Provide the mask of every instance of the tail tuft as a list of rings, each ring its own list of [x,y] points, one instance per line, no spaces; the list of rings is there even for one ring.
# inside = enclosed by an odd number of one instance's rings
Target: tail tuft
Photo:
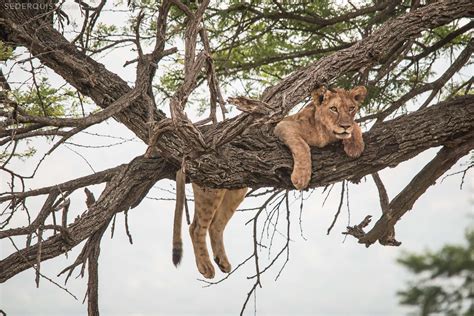
[[[182,258],[183,251],[181,246],[177,247],[173,247],[172,254],[172,259],[173,263],[177,268],[180,263]]]

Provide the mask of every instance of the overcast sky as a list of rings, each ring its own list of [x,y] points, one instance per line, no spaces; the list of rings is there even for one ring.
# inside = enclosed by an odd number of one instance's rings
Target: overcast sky
[[[384,247],[376,244],[367,249],[350,237],[345,240],[341,234],[348,222],[348,215],[345,207],[330,236],[325,235],[338,206],[340,185],[335,186],[327,203],[322,207],[323,198],[320,188],[306,201],[302,216],[302,223],[305,240],[300,236],[298,203],[292,205],[290,259],[279,279],[274,281],[283,262],[283,257],[262,279],[263,289],[258,289],[256,305],[259,315],[395,315],[406,314],[408,309],[398,306],[396,291],[401,289],[411,277],[395,262],[402,252],[437,249],[446,243],[462,243],[465,228],[473,221],[473,200],[474,186],[471,175],[467,175],[463,191],[459,187],[461,180],[460,175],[447,178],[426,192],[396,226],[397,239],[403,242],[400,247]],[[171,264],[171,249],[173,201],[159,201],[147,198],[129,213],[129,222],[134,244],[130,245],[124,231],[124,215],[118,215],[114,239],[110,239],[110,232],[103,238],[99,266],[99,298],[102,315],[237,315],[254,281],[246,278],[254,273],[253,263],[249,263],[223,283],[206,288],[198,280],[201,276],[196,269],[190,240],[184,228],[184,259],[178,270]],[[88,306],[82,303],[87,279],[70,279],[67,288],[78,297],[77,301],[60,289],[43,279],[39,290],[34,286],[34,271],[28,270],[15,276],[0,287],[0,307],[9,315],[85,315]],[[128,162],[145,151],[145,145],[139,141],[131,141],[111,148],[87,149],[71,145],[58,149],[40,168],[37,177],[28,183],[28,188],[37,188],[69,180],[92,172],[87,163],[73,151],[79,151],[97,171]],[[239,212],[231,220],[225,235],[227,253],[234,267],[252,253],[252,228],[244,223],[253,216],[254,212]],[[369,213],[377,219],[380,213],[377,191],[369,176],[359,185],[350,184],[350,210],[351,224],[356,224]],[[380,174],[387,187],[390,198],[395,196],[439,149],[432,149],[392,169],[383,170]],[[42,263],[42,273],[62,284],[64,279],[55,277],[63,268],[74,261],[81,247],[69,253],[67,260],[64,256]],[[122,69],[124,61],[134,59],[122,51],[101,59],[109,68],[133,82],[134,68]],[[131,133],[115,121],[108,121],[88,131],[129,138],[134,138]],[[82,134],[72,139],[75,144],[101,145],[118,141]],[[160,188],[173,189],[174,183],[161,180],[149,194],[149,198],[168,197]],[[78,215],[85,209],[83,192],[72,195],[71,209]],[[11,167],[23,174],[31,173],[33,161],[15,161]],[[8,240],[1,240],[0,245],[1,258],[5,257],[14,250]],[[33,145],[43,154],[52,145],[38,139]],[[30,210],[38,210],[45,197],[30,201]],[[285,240],[277,234],[275,238],[273,255]],[[257,206],[258,201],[248,199],[241,208]],[[6,190],[5,174],[1,174],[0,191]],[[12,223],[18,225],[24,223],[26,218],[19,216]],[[448,173],[461,170],[466,158]],[[247,314],[253,314],[254,300],[250,300]],[[98,197],[103,186],[91,187]],[[281,215],[281,230],[284,231],[284,216]],[[261,255],[263,262],[268,254],[264,249]],[[216,280],[225,275],[217,271]],[[23,77],[19,72],[16,81]]]

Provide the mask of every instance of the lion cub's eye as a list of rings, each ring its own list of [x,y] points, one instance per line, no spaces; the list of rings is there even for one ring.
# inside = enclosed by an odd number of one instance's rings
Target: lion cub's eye
[[[351,113],[355,111],[355,107],[350,107],[349,110],[350,114]]]
[[[333,106],[329,108],[330,110],[331,111],[335,113],[339,112],[338,111],[336,107]]]

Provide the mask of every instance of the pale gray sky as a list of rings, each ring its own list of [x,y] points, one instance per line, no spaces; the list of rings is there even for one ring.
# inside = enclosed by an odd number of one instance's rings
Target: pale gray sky
[[[263,288],[257,291],[257,315],[402,315],[409,310],[398,305],[396,293],[411,277],[394,261],[404,251],[417,251],[440,248],[444,243],[462,243],[464,230],[473,218],[472,200],[474,189],[472,177],[468,174],[463,191],[459,189],[460,175],[447,178],[430,189],[418,200],[413,209],[397,224],[397,238],[404,243],[397,248],[374,245],[367,249],[350,237],[343,243],[342,233],[347,223],[347,213],[344,209],[330,236],[325,234],[337,208],[340,186],[336,185],[325,207],[321,206],[323,198],[319,188],[305,203],[303,214],[303,228],[306,241],[300,237],[298,204],[293,205],[292,216],[290,260],[278,281],[273,281],[284,259],[262,277]],[[245,277],[253,274],[254,268],[251,262],[224,283],[207,288],[197,279],[201,277],[196,268],[188,234],[184,234],[184,259],[178,270],[171,263],[171,233],[174,202],[146,199],[137,207],[129,212],[129,221],[134,243],[130,245],[124,231],[124,215],[119,215],[114,239],[109,238],[109,233],[103,239],[99,264],[100,297],[101,315],[237,315],[253,282]],[[67,288],[78,297],[78,301],[45,280],[41,280],[41,288],[35,289],[33,269],[14,277],[0,287],[0,308],[10,315],[86,315],[87,305],[81,304],[87,279],[70,279]],[[60,148],[43,164],[36,178],[28,183],[29,188],[43,187],[92,173],[87,164],[68,148]],[[252,253],[252,228],[244,223],[255,213],[236,213],[225,234],[228,255],[234,267]],[[119,146],[94,150],[70,147],[81,152],[97,171],[129,161],[144,152],[146,146],[139,142],[128,142]],[[371,179],[367,178],[361,185],[350,185],[351,224],[357,223],[369,213],[377,218],[380,213],[376,188]],[[438,150],[432,149],[393,169],[385,169],[380,174],[387,187],[390,198],[394,197]],[[123,62],[132,59],[129,51],[121,50],[102,59],[109,69],[133,82],[135,73],[132,67],[122,69]],[[60,283],[65,279],[54,276],[74,260],[81,247],[77,247],[68,255],[42,263],[42,272]],[[90,131],[131,138],[131,133],[118,123],[110,121],[90,129]],[[73,139],[74,143],[95,145],[116,142],[81,134]],[[78,214],[85,210],[84,197],[80,191],[72,197],[71,209]],[[149,192],[149,197],[161,197],[164,193],[157,188],[173,189],[174,183],[162,180]],[[31,161],[13,163],[17,171],[28,175],[33,165]],[[1,240],[0,252],[2,259],[14,250],[8,240]],[[42,153],[49,147],[42,139],[33,143]],[[30,210],[38,210],[44,197],[31,201]],[[0,173],[0,192],[5,190],[5,175]],[[256,201],[248,200],[241,207],[256,207]],[[252,316],[254,303],[252,298],[246,313]],[[274,251],[285,240],[277,235]],[[24,223],[25,218],[15,217],[14,225]],[[92,188],[98,197],[102,185]],[[459,164],[449,172],[461,170]],[[263,261],[267,255],[264,250],[261,255]],[[216,280],[224,276],[219,271]]]

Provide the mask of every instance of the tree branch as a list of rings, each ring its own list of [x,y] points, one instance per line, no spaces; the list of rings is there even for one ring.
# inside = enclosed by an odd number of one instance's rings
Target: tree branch
[[[341,50],[317,61],[311,65],[293,73],[276,85],[266,89],[261,99],[270,104],[281,113],[273,118],[278,120],[285,116],[294,105],[302,101],[310,94],[311,90],[323,83],[328,83],[343,74],[374,65],[387,58],[386,54],[410,39],[419,36],[422,31],[443,25],[455,19],[463,17],[470,17],[474,15],[474,6],[471,1],[463,1],[448,0],[435,2],[387,22],[371,35],[358,42],[349,48]]]
[[[205,126],[200,129],[206,144],[213,144],[193,160],[187,161],[186,170],[192,181],[208,187],[233,188],[245,186],[258,187],[270,186],[293,189],[290,179],[293,162],[290,152],[273,134],[273,122],[277,122],[297,104],[305,99],[316,86],[333,81],[348,72],[356,71],[386,61],[389,54],[406,41],[419,36],[422,31],[444,25],[458,18],[474,16],[474,6],[470,0],[440,0],[387,22],[375,32],[352,46],[322,59],[294,73],[276,85],[267,89],[261,99],[269,105],[269,111],[263,115],[245,113],[210,128]],[[365,135],[366,149],[360,158],[352,159],[344,155],[340,144],[312,150],[313,170],[310,187],[322,186],[346,179],[354,181],[389,166],[393,167],[429,148],[453,143],[462,144],[463,151],[471,148],[474,135],[474,95],[454,99],[378,125]],[[87,212],[66,228],[69,233],[68,241],[60,234],[21,250],[0,261],[0,282],[4,282],[16,274],[31,267],[35,261],[41,262],[59,255],[94,235],[109,223],[116,213],[125,211],[138,205],[157,180],[173,177],[185,150],[184,141],[174,134],[166,132],[160,140],[162,158],[152,159],[137,157],[113,175],[98,200],[89,207]],[[55,71],[84,95],[89,96],[99,107],[107,108],[132,90],[126,82],[78,50],[48,23],[26,10],[6,10],[0,11],[0,29],[8,34],[9,40],[24,46],[43,63]],[[148,142],[150,115],[153,121],[162,121],[166,116],[155,109],[150,113],[149,100],[144,95],[113,116],[144,141]],[[383,238],[387,227],[396,216],[402,217],[404,212],[400,211],[374,228],[366,237],[366,243]],[[401,210],[412,206],[418,196],[413,194],[391,202]],[[447,164],[434,163],[438,173],[456,158],[446,154],[450,160]],[[195,16],[202,15],[202,4]],[[262,120],[249,129],[255,121],[263,116]],[[0,5],[6,8],[5,1],[0,1]],[[191,73],[197,68],[189,68]]]
[[[271,105],[275,112],[269,119],[276,122],[286,115],[291,108],[305,99],[316,86],[329,82],[345,73],[373,65],[385,59],[385,52],[389,52],[408,39],[419,36],[422,31],[440,26],[462,17],[470,17],[474,15],[474,6],[470,0],[441,0],[410,12],[386,23],[371,35],[348,48],[321,59],[305,68],[295,72],[275,86],[267,88],[261,99]],[[90,96],[98,106],[105,108],[130,90],[126,82],[107,70],[104,66],[79,52],[48,24],[42,23],[37,19],[32,20],[26,11],[3,10],[0,14],[0,27],[5,29],[11,41],[29,48],[32,54],[36,56],[45,64],[54,70],[85,95]],[[113,117],[125,125],[144,141],[148,141],[148,129],[146,125],[148,114],[148,108],[142,100],[138,101]],[[162,155],[178,164],[185,146],[177,136],[168,133],[162,136],[161,141],[166,144],[166,150],[162,150]],[[248,126],[253,119],[246,114],[242,114],[233,120],[229,120],[216,131],[221,133],[220,138],[224,137],[227,127],[237,122]],[[164,114],[157,111],[154,115],[157,122],[164,118]]]
[[[86,176],[82,177],[76,179],[52,186],[23,192],[8,192],[0,194],[0,203],[7,201],[12,199],[21,200],[27,197],[42,195],[50,193],[57,193],[74,190],[83,187],[87,186],[101,183],[109,181],[113,176],[123,168],[127,165],[120,165],[122,166],[115,167]]]
[[[436,180],[454,165],[459,159],[467,154],[470,150],[474,148],[474,135],[449,144],[443,147],[437,154],[410,182],[391,202],[388,207],[388,212],[384,212],[371,230],[362,236],[358,237],[360,243],[364,244],[368,247],[378,240],[383,244],[393,242],[392,236],[386,236],[390,232],[405,213],[411,210],[417,199],[431,186],[435,184]]]
[[[381,124],[369,132],[364,134],[367,149],[359,159],[353,159],[346,157],[340,144],[312,150],[313,172],[310,187],[322,186],[348,179],[355,181],[365,176],[387,167],[392,167],[408,159],[429,148],[461,141],[468,142],[461,149],[473,148],[474,128],[474,96],[464,96]],[[209,187],[235,188],[243,186],[258,187],[271,186],[288,189],[293,189],[290,178],[293,162],[290,151],[273,136],[272,127],[268,126],[266,130],[256,130],[253,135],[245,135],[223,146],[219,157],[209,154],[187,164],[187,174],[192,180]],[[88,212],[68,227],[73,244],[68,244],[58,235],[43,241],[41,261],[47,260],[61,254],[90,236],[112,218],[114,214],[135,207],[158,180],[165,178],[174,178],[175,169],[170,169],[163,159],[147,159],[143,157],[137,157],[113,177],[100,197]],[[31,263],[36,259],[38,245],[33,245],[9,256],[0,262],[0,283],[4,282],[16,274],[31,267]]]
[[[363,177],[387,167],[394,167],[403,161],[410,159],[429,148],[439,146],[453,139],[472,136],[474,129],[474,96],[468,95],[444,102],[380,124],[363,135],[366,146],[362,156],[357,159],[346,157],[340,143],[330,145],[322,149],[312,148],[313,169],[310,187],[327,185],[346,179],[356,182]],[[186,163],[187,174],[192,181],[204,186],[234,188],[245,186],[256,188],[265,186],[294,189],[289,177],[294,164],[289,150],[273,134],[273,125],[269,124],[259,129],[246,132],[218,150],[218,160],[213,152]],[[204,135],[212,140],[213,130]]]
[[[66,252],[84,240],[91,237],[101,227],[110,222],[114,214],[125,211],[138,205],[148,192],[151,187],[160,179],[174,177],[174,171],[172,174],[162,159],[156,159],[152,160],[139,157],[118,172],[108,184],[94,205],[84,214],[68,227],[70,240],[67,243],[61,235],[55,235],[43,241],[41,247],[41,261],[47,260]],[[15,253],[0,261],[0,283],[2,283],[23,270],[30,268],[37,258],[40,245],[36,244],[25,248]]]

